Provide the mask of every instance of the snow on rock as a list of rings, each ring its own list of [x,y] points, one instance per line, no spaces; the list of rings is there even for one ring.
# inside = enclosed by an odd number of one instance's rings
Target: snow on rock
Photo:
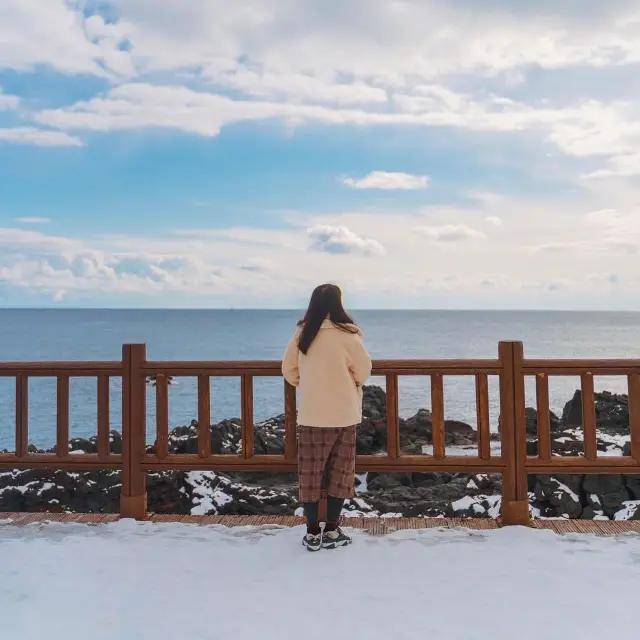
[[[622,507],[624,507],[614,514],[614,520],[640,520],[640,500],[636,500],[632,501],[627,501],[623,503]]]
[[[123,522],[97,527],[51,524],[18,528],[8,524],[0,525],[0,566],[9,578],[0,589],[3,637],[24,640],[85,640],[89,635],[99,640],[152,640],[167,638],[246,640],[263,637],[291,640],[349,639],[432,638],[439,640],[512,640],[517,629],[517,640],[593,640],[610,636],[622,640],[637,639],[636,593],[639,576],[640,536],[609,538],[585,535],[559,536],[550,532],[517,527],[486,531],[436,529],[400,531],[380,538],[353,531],[354,544],[346,549],[309,554],[300,543],[304,528],[286,529],[272,526],[233,528]],[[460,609],[459,588],[481,578],[482,584]],[[298,576],[308,576],[313,583],[311,602],[309,589],[292,588]],[[523,602],[533,601],[543,617],[533,622]],[[615,611],[616,615],[572,615],[582,611]],[[111,606],[105,598],[105,585],[111,585]],[[69,614],[70,602],[82,603]],[[501,615],[493,615],[498,601]]]
[[[197,471],[185,474],[185,490],[190,494],[192,503],[191,514],[196,515],[239,514],[243,515],[264,513],[279,514],[283,511],[292,512],[296,506],[296,502],[290,495],[269,488],[257,487],[252,487],[236,481],[224,475],[209,471]]]

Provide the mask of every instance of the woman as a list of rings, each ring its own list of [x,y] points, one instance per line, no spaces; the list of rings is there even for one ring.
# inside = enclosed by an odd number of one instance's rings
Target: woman
[[[299,389],[298,424],[299,428],[298,462],[300,499],[307,522],[307,532],[302,541],[309,551],[316,551],[322,548],[332,549],[349,544],[351,540],[338,526],[345,499],[354,496],[356,441],[356,426],[362,420],[362,386],[371,374],[371,359],[361,340],[362,332],[343,308],[340,288],[326,283],[313,291],[308,309],[295,334],[289,343],[283,359],[282,372],[288,382]],[[327,490],[327,523],[319,523],[319,505],[322,488]]]

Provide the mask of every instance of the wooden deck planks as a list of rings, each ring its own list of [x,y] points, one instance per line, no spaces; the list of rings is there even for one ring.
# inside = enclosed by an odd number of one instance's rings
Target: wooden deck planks
[[[493,519],[433,518],[377,518],[355,517],[344,519],[343,523],[345,527],[361,530],[375,536],[387,535],[396,531],[435,528],[463,528],[475,530],[495,530],[501,526]],[[198,516],[179,514],[161,514],[151,513],[146,521],[154,523],[176,523],[202,525],[217,525],[229,527],[263,526],[267,525],[285,527],[301,526],[305,523],[303,518],[292,516]],[[553,520],[535,520],[530,523],[531,528],[547,530],[560,534],[576,533],[580,534],[617,535],[628,533],[640,533],[640,521],[613,521],[567,520],[557,519]],[[99,525],[117,521],[120,517],[116,514],[36,513],[0,512],[0,526],[12,525],[21,526],[46,522]]]

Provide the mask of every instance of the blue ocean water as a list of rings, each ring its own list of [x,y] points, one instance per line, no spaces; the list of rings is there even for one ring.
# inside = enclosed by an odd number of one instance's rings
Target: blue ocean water
[[[218,360],[279,359],[301,313],[297,311],[201,310],[12,310],[0,310],[0,361],[85,360],[119,360],[123,343],[146,343],[149,360]],[[590,312],[404,311],[354,311],[357,322],[363,327],[365,342],[374,358],[496,358],[499,340],[523,340],[527,357],[640,357],[640,313]],[[43,448],[55,444],[56,380],[47,378],[29,380],[29,440]],[[70,428],[72,437],[96,435],[96,380],[79,378],[71,380]],[[475,424],[475,394],[472,378],[446,377],[445,382],[445,416]],[[170,427],[188,423],[197,416],[196,380],[182,377],[170,390]],[[211,412],[213,421],[240,415],[240,384],[238,379],[212,379]],[[282,412],[283,387],[281,379],[259,378],[255,380],[255,417],[257,421]],[[0,377],[0,448],[13,449],[15,422],[15,380]],[[428,377],[403,377],[400,381],[400,415],[410,416],[421,407],[430,408]],[[550,383],[551,408],[558,413],[580,383],[577,378],[553,378]],[[111,386],[111,428],[120,429],[120,380],[114,379]],[[598,378],[595,388],[626,392],[625,378]],[[154,390],[148,387],[148,436],[151,441],[155,433]],[[498,416],[497,379],[490,379],[491,422],[495,428]],[[527,402],[534,404],[534,382],[527,380]],[[373,378],[370,383],[384,386],[383,378]]]

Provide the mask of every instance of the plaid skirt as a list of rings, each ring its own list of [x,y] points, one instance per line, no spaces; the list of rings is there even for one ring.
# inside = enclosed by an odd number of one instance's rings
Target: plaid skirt
[[[321,491],[325,490],[328,496],[339,498],[350,498],[354,496],[355,484],[356,432],[355,426],[336,428],[312,427],[299,425],[298,457],[299,491],[300,502],[318,502],[321,498]]]

